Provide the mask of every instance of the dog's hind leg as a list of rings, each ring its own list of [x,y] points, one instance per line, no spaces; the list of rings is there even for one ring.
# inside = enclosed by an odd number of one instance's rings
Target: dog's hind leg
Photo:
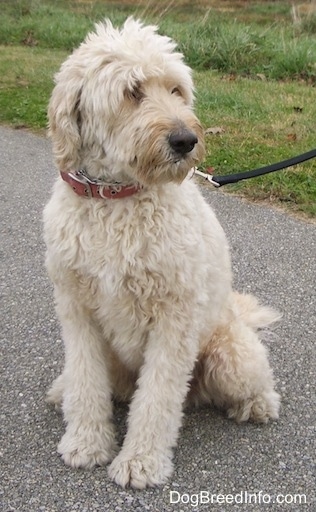
[[[230,418],[234,418],[238,422],[250,420],[266,423],[270,418],[277,419],[280,401],[279,395],[274,391],[274,380],[268,360],[267,350],[262,344],[255,330],[276,320],[280,316],[268,308],[260,308],[255,299],[250,296],[238,296],[237,302],[230,312],[229,321],[218,327],[208,343],[204,344],[196,364],[188,398],[188,402],[212,402],[218,407],[226,410]]]
[[[64,377],[63,373],[57,377],[53,382],[46,396],[46,401],[50,404],[54,405],[56,409],[61,411],[63,399],[64,389]]]
[[[135,392],[137,376],[137,372],[133,372],[127,368],[125,364],[121,361],[115,352],[108,347],[107,348],[107,352],[105,356],[109,363],[110,370],[111,386],[114,400],[118,402],[129,402]]]

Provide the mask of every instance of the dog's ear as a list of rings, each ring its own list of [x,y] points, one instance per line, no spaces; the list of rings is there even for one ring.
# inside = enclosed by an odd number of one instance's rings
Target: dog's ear
[[[52,139],[53,145],[53,150],[57,164],[60,170],[72,170],[77,168],[80,162],[79,153],[81,145],[80,126],[80,99],[82,87],[82,81],[78,76],[70,78],[68,73],[63,73],[63,68],[60,73],[56,75],[56,84],[51,97],[48,109],[49,135]]]

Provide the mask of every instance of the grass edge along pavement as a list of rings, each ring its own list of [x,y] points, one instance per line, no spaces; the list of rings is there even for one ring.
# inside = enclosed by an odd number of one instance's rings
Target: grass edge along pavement
[[[234,12],[235,17],[199,8],[194,20],[190,9],[181,5],[162,14],[147,9],[145,18],[160,25],[162,31],[175,38],[193,70],[197,91],[196,107],[197,113],[208,132],[206,136],[207,157],[203,167],[212,166],[217,174],[226,174],[251,169],[297,155],[315,147],[316,113],[314,78],[316,79],[316,40],[308,32],[296,38],[289,11],[285,11],[285,2],[262,2],[257,5],[258,14],[254,6]],[[15,2],[16,8],[4,9],[7,44],[1,46],[0,71],[0,122],[37,131],[45,129],[47,104],[53,85],[53,75],[70,51],[67,45],[77,46],[96,19],[101,19],[105,13],[120,23],[132,9],[122,1],[119,8],[112,2],[102,2],[102,10],[98,2],[73,2],[65,9],[65,1],[58,0],[54,6],[52,2]],[[223,190],[240,193],[252,199],[269,201],[313,218],[316,214],[316,161],[311,161],[295,168],[227,187]],[[44,13],[50,24],[50,30],[44,42],[38,24],[40,14],[45,32]],[[270,68],[259,59],[267,50],[271,51],[277,33],[279,38],[273,54],[268,54]],[[282,79],[271,78],[271,70],[275,69],[273,62],[281,65],[283,72]],[[218,53],[210,37],[217,22],[216,36],[221,45]],[[216,69],[211,69],[206,63],[211,53],[217,60]],[[259,7],[264,5],[265,19],[262,23]],[[138,16],[144,11],[143,6],[136,9]],[[54,33],[59,33],[59,42],[54,41]],[[275,23],[276,16],[280,16],[280,27]],[[48,43],[58,47],[48,49]],[[270,8],[272,13],[270,22],[268,15]],[[280,51],[281,40],[285,51]],[[285,53],[290,54],[282,63]]]

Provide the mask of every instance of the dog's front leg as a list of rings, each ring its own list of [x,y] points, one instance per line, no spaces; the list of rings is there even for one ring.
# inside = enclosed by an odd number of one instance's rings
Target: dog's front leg
[[[62,405],[64,417],[67,424],[66,431],[59,444],[58,450],[66,464],[75,467],[91,467],[97,464],[104,464],[113,458],[115,451],[115,439],[113,426],[111,420],[112,415],[111,392],[108,371],[104,357],[103,347],[104,341],[88,310],[65,300],[60,300],[58,311],[61,322],[65,347],[65,366],[63,374],[63,396]]]
[[[182,416],[182,406],[187,393],[187,387],[196,356],[197,348],[197,336],[192,332],[176,329],[177,320],[173,319],[171,315],[164,330],[156,329],[150,334],[145,353],[144,363],[141,369],[136,391],[130,407],[128,429],[121,451],[109,467],[109,475],[115,482],[124,487],[129,485],[133,487],[140,488],[162,484],[170,475],[172,471],[172,447],[175,447]]]

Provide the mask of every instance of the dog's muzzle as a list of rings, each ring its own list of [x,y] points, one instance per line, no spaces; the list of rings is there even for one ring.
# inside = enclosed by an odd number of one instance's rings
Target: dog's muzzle
[[[198,140],[197,136],[192,132],[186,129],[179,131],[175,131],[170,134],[169,139],[169,143],[174,152],[182,156],[183,156],[192,151],[195,145],[197,144]]]

